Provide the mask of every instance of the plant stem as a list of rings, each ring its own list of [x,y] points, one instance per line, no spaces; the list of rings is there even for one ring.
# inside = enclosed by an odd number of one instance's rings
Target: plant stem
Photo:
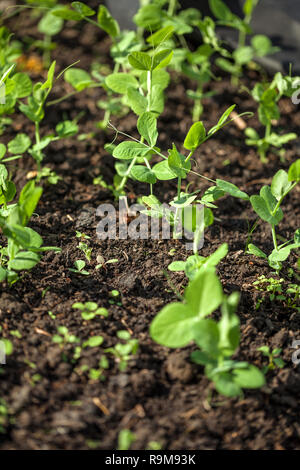
[[[147,111],[150,111],[151,109],[151,101],[152,95],[151,97],[152,91],[152,71],[147,71],[147,106]]]
[[[181,177],[178,177],[177,190],[177,198],[180,199],[181,189]]]
[[[127,181],[129,175],[132,169],[135,164],[138,157],[134,157],[131,162],[124,176],[123,177],[121,182],[117,189],[118,190],[119,190],[123,189]]]
[[[277,252],[278,250],[277,240],[276,237],[275,226],[273,223],[271,226],[273,241],[274,247]]]
[[[169,14],[167,15],[173,16],[175,13],[176,8],[177,0],[169,0],[169,4],[167,13]]]
[[[40,139],[39,126],[39,122],[35,122],[35,136],[36,144],[40,144]],[[36,160],[37,164],[38,171],[40,171],[40,164],[42,159],[41,156],[41,152],[42,151],[38,150],[38,160]]]
[[[146,157],[144,157],[144,161],[148,169],[151,170],[151,167]],[[150,183],[150,194],[153,195],[153,184]]]

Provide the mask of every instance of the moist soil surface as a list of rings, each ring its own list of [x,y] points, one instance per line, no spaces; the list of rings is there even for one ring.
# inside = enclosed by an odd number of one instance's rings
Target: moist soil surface
[[[258,390],[246,390],[242,398],[229,399],[217,395],[202,369],[188,361],[194,345],[181,350],[171,350],[154,343],[149,336],[149,326],[156,313],[166,304],[176,300],[174,289],[182,293],[188,281],[182,273],[166,273],[169,262],[186,259],[189,254],[183,242],[176,240],[99,240],[96,233],[98,205],[108,203],[119,206],[109,189],[93,184],[94,178],[101,175],[106,183],[111,184],[114,176],[114,160],[103,147],[114,139],[114,132],[97,130],[95,135],[85,140],[74,138],[50,144],[44,164],[57,172],[62,178],[55,186],[43,183],[44,191],[30,226],[41,234],[46,245],[61,247],[61,253],[48,252],[33,270],[22,274],[21,280],[11,286],[0,285],[0,321],[3,336],[13,341],[14,349],[0,375],[1,396],[7,404],[9,412],[4,434],[0,434],[0,449],[116,449],[119,431],[129,428],[136,437],[131,449],[146,449],[151,441],[157,441],[163,449],[300,449],[299,397],[300,389],[300,368],[292,362],[292,341],[300,338],[300,315],[284,301],[270,301],[268,295],[255,289],[253,282],[261,275],[277,277],[264,260],[244,253],[249,229],[256,219],[248,202],[230,197],[221,198],[214,213],[216,221],[207,229],[201,255],[207,256],[223,243],[228,242],[229,252],[217,268],[226,295],[236,290],[242,294],[237,313],[241,322],[241,343],[235,357],[262,367],[267,362],[256,349],[263,345],[281,348],[285,367],[268,372],[266,386]],[[298,150],[296,144],[288,146],[283,163],[277,155],[270,153],[268,165],[262,164],[255,150],[245,146],[243,131],[233,122],[195,153],[194,170],[211,179],[221,178],[230,181],[249,194],[257,194],[263,184],[268,184],[279,168],[287,168],[296,158]],[[70,25],[55,40],[59,45],[53,53],[59,71],[80,58],[79,66],[88,70],[94,61],[110,64],[108,39],[91,25]],[[191,123],[192,102],[186,97],[185,90],[194,86],[184,78],[174,74],[167,90],[165,111],[159,120],[159,147],[165,151],[174,143],[180,148]],[[95,123],[104,117],[96,102],[106,97],[100,88],[82,92],[55,106],[51,106],[41,126],[43,134],[50,132],[63,117],[71,119],[83,113],[79,120],[80,133],[95,132]],[[227,107],[236,102],[238,112],[255,111],[256,105],[245,91],[234,88],[225,76],[211,87],[217,94],[204,102],[203,122],[209,129]],[[118,343],[117,331],[126,329],[140,342],[138,352],[129,359],[126,370],[120,371],[118,361],[108,353],[109,367],[102,373],[102,381],[89,378],[89,369],[96,368],[105,349]],[[103,335],[104,341],[101,347],[83,349],[79,359],[74,359],[75,344],[57,345],[51,341],[59,326],[65,326],[83,342],[92,336]],[[299,187],[286,198],[283,208],[285,216],[278,229],[282,237],[290,239],[299,224]],[[75,260],[84,258],[75,235],[76,229],[91,237],[92,259],[86,266],[89,276],[75,274],[70,271]],[[20,40],[28,36],[40,38],[35,28],[36,19],[26,12],[9,20],[7,24]],[[297,133],[300,122],[296,107],[288,100],[282,100],[278,128]],[[73,302],[93,301],[109,310],[109,316],[84,322],[79,311],[72,308]],[[28,173],[37,169],[29,155],[10,166],[19,191],[26,182]],[[11,128],[2,135],[3,143],[8,141],[21,130],[33,137],[33,125],[20,114],[15,114]],[[266,224],[260,222],[252,237],[252,242],[268,253],[272,250],[272,237]],[[136,136],[136,118],[132,114],[124,118],[112,117],[112,123],[122,131]],[[146,185],[129,181],[127,187],[128,201],[133,204],[139,196],[149,193]],[[168,202],[176,193],[175,182],[163,182],[154,192],[163,201]],[[279,275],[286,281],[296,283],[288,268],[297,269],[297,256],[293,253]],[[189,180],[192,190],[205,190],[209,185],[206,180],[193,175]],[[68,84],[61,80],[55,86],[52,99],[71,91]],[[256,71],[248,71],[242,84],[250,88],[260,77]],[[119,261],[96,270],[98,256]],[[247,119],[247,124],[263,132],[255,116]],[[113,300],[109,295],[113,289],[120,291],[120,298]],[[256,309],[257,301],[264,296],[265,300]],[[10,334],[18,329],[19,337]]]

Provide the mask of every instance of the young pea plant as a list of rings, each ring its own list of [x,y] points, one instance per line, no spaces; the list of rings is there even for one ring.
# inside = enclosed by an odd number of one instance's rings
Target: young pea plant
[[[64,26],[64,19],[53,15],[53,11],[57,8],[57,0],[43,0],[38,2],[34,2],[38,8],[41,13],[42,11],[42,17],[39,22],[37,26],[39,32],[43,34],[43,40],[38,40],[34,41],[33,46],[38,48],[43,51],[43,60],[45,68],[49,68],[51,61],[51,52],[55,49],[57,45],[53,42],[52,43],[52,38],[61,32]]]
[[[260,352],[264,355],[263,356],[267,357],[269,362],[268,365],[264,366],[262,370],[265,375],[268,372],[277,368],[282,368],[285,366],[285,362],[279,357],[282,351],[282,349],[280,348],[276,348],[272,350],[270,350],[269,346],[264,345],[256,350]]]
[[[209,268],[200,272],[194,280],[190,282],[185,291],[183,302],[172,303],[164,307],[156,316],[150,326],[150,334],[153,340],[162,345],[173,348],[185,347],[193,341],[200,349],[191,354],[192,361],[205,367],[205,374],[214,384],[216,389],[219,393],[229,397],[242,396],[242,388],[259,388],[265,384],[264,376],[258,368],[246,362],[235,361],[230,357],[236,352],[240,340],[239,319],[235,312],[239,299],[238,293],[234,293],[227,297],[223,294],[221,285],[214,268]],[[222,316],[219,322],[205,318],[221,306]]]
[[[217,24],[236,29],[239,31],[238,46],[228,58],[228,53],[223,57],[221,57],[216,60],[216,64],[225,71],[231,74],[233,83],[237,84],[243,72],[243,67],[250,62],[253,58],[257,58],[277,52],[280,49],[273,47],[269,37],[262,35],[256,35],[251,38],[250,45],[246,45],[246,39],[248,34],[252,34],[252,30],[250,24],[254,10],[259,0],[244,0],[243,7],[244,18],[242,19],[233,13],[222,0],[209,0],[210,9],[217,19]]]
[[[115,346],[105,349],[105,353],[109,353],[113,355],[118,365],[120,371],[125,371],[128,365],[128,363],[137,352],[138,351],[139,343],[137,339],[132,339],[130,333],[126,330],[121,330],[117,332],[117,337],[124,342],[118,342]]]
[[[291,251],[300,247],[300,229],[296,230],[294,235],[294,239],[283,243],[279,246],[275,229],[283,217],[283,212],[280,206],[284,199],[300,180],[300,159],[297,159],[290,167],[288,171],[280,170],[276,173],[272,180],[271,186],[263,186],[260,191],[259,195],[250,196],[250,200],[252,207],[261,220],[265,221],[270,225],[273,241],[274,248],[272,252],[269,256],[253,244],[248,244],[248,252],[254,255],[268,260],[269,265],[278,273],[282,267],[282,262],[286,260],[289,256]]]
[[[73,309],[78,309],[81,311],[81,315],[83,319],[89,321],[89,320],[93,320],[95,317],[100,316],[107,317],[108,313],[107,309],[102,307],[98,307],[97,303],[93,302],[87,302],[83,303],[79,302],[81,303],[74,303],[72,306]]]
[[[12,120],[8,116],[14,112],[18,101],[30,95],[32,91],[32,84],[31,80],[27,74],[22,72],[15,72],[16,66],[15,62],[21,53],[21,50],[18,44],[13,43],[10,46],[10,33],[5,27],[1,27],[0,30],[0,136],[5,131],[6,126],[11,124]]]
[[[122,161],[115,165],[118,177],[115,179],[116,189],[121,192],[126,184],[128,178],[131,177],[139,181],[149,183],[152,191],[152,185],[156,182],[156,178],[151,169],[149,162],[155,151],[151,148],[155,146],[158,135],[157,130],[157,118],[162,112],[164,108],[164,96],[163,91],[168,86],[169,80],[169,74],[163,68],[169,64],[172,58],[173,52],[169,49],[165,49],[154,53],[152,56],[148,53],[144,52],[132,52],[128,57],[128,62],[139,74],[139,79],[132,75],[123,73],[116,73],[109,75],[106,79],[106,84],[114,91],[126,95],[126,100],[133,112],[139,116],[137,123],[138,130],[141,136],[140,142],[123,142],[113,149],[112,153],[114,157]],[[149,148],[143,143],[146,139],[151,147]]]
[[[69,333],[69,331],[67,327],[63,326],[58,326],[57,329],[57,334],[53,335],[52,339],[52,343],[53,342],[60,345],[63,347],[67,344],[72,344],[79,343],[80,339],[74,335]]]
[[[92,248],[86,243],[82,241],[80,241],[78,245],[78,249],[83,252],[87,260],[90,262],[92,257]]]
[[[50,134],[41,138],[40,129],[40,124],[44,118],[46,113],[45,108],[46,101],[54,85],[55,64],[55,60],[51,65],[48,71],[47,80],[43,83],[39,82],[34,85],[32,93],[28,98],[27,104],[21,103],[19,107],[20,111],[30,120],[35,124],[35,143],[32,144],[31,139],[25,134],[20,134],[16,137],[13,145],[10,150],[11,153],[23,154],[26,150],[32,155],[37,164],[38,174],[41,170],[41,164],[45,156],[44,150],[51,142],[68,137],[73,136],[78,132],[78,127],[75,121],[63,121],[57,124],[56,129],[56,134]],[[55,79],[59,79],[63,72]]]
[[[91,274],[86,270],[84,269],[86,265],[85,261],[81,260],[76,260],[74,263],[74,268],[69,268],[69,271],[74,273],[76,274],[87,275],[87,276]]]
[[[156,145],[158,137],[156,116],[150,111],[145,112],[138,118],[137,127],[141,137],[140,141],[134,139],[130,141],[124,141],[115,147],[112,154],[117,159],[127,161],[127,169],[121,182],[119,188],[123,188],[129,176],[139,181],[149,183],[150,187],[150,196],[142,196],[142,202],[151,209],[143,212],[152,217],[161,218],[165,217],[173,228],[173,234],[176,239],[176,232],[182,221],[182,209],[186,218],[183,226],[192,228],[192,232],[196,231],[195,222],[195,212],[192,202],[200,202],[206,206],[204,221],[206,226],[211,223],[211,215],[207,208],[215,206],[211,203],[228,192],[235,197],[250,198],[235,186],[222,180],[217,180],[216,185],[206,191],[200,201],[195,201],[199,192],[190,193],[181,191],[182,180],[186,178],[191,169],[191,159],[196,150],[219,130],[230,123],[229,117],[236,105],[232,105],[224,113],[216,124],[207,133],[201,120],[193,124],[187,134],[183,144],[184,148],[190,152],[186,156],[180,153],[174,144],[168,151],[169,157],[165,156]],[[153,185],[158,181],[171,180],[177,178],[177,195],[169,204],[172,209],[166,209],[153,194]],[[149,158],[154,154],[160,156],[163,160],[151,167]],[[201,234],[200,228],[197,234]],[[196,173],[199,177],[203,176]]]
[[[104,5],[100,5],[97,12],[82,2],[72,2],[70,6],[59,6],[53,9],[52,14],[62,19],[67,20],[80,21],[84,20],[105,31],[109,36],[112,42],[110,53],[114,61],[114,66],[113,73],[119,73],[120,66],[125,71],[127,56],[133,50],[139,50],[141,46],[136,39],[136,33],[132,31],[121,32],[117,21],[113,18],[108,10]],[[72,85],[75,90],[64,98],[60,98],[59,101],[68,97],[85,89],[96,87],[103,87],[107,94],[107,101],[102,100],[97,103],[99,107],[105,111],[103,120],[98,123],[98,127],[105,130],[110,119],[111,115],[119,115],[123,112],[124,104],[122,100],[118,97],[114,97],[112,90],[105,84],[105,76],[100,72],[105,68],[96,64],[92,72],[92,76],[84,70],[79,68],[69,69],[65,74],[65,80]],[[96,15],[96,20],[92,18]]]
[[[186,261],[175,261],[171,263],[168,267],[169,270],[173,272],[181,272],[183,271],[190,281],[194,280],[200,272],[216,267],[223,258],[227,255],[228,251],[228,244],[224,243],[213,253],[207,257],[200,256],[197,252],[192,255],[188,257]]]
[[[281,73],[277,73],[270,84],[266,84],[264,85],[260,83],[256,84],[251,92],[252,97],[259,103],[258,110],[258,119],[265,128],[265,135],[261,138],[257,132],[257,131],[250,127],[246,128],[245,132],[247,145],[257,147],[258,152],[263,163],[268,161],[266,155],[271,146],[279,150],[279,154],[282,159],[284,156],[284,152],[283,145],[298,137],[296,133],[279,134],[272,130],[272,123],[280,118],[280,113],[278,105],[278,102],[282,96],[291,97],[295,90],[292,83],[296,82],[297,78],[283,77]]]
[[[286,307],[295,309],[296,311],[300,312],[299,300],[300,298],[300,286],[296,284],[289,283],[285,288],[284,283],[284,279],[267,278],[266,276],[262,275],[253,284],[256,289],[262,292],[266,292],[270,295],[268,297],[271,302],[275,301],[279,301],[283,302]],[[260,305],[265,301],[265,296],[257,300],[256,309],[259,309]]]
[[[26,226],[28,223],[37,205],[42,193],[42,188],[36,187],[34,181],[30,181],[24,187],[21,192],[17,203],[9,205],[0,209],[0,228],[7,239],[7,246],[1,248],[0,282],[7,280],[11,284],[18,280],[18,272],[31,269],[41,260],[41,253],[48,250],[61,251],[58,247],[47,247],[43,246],[43,241],[40,235],[32,229]]]

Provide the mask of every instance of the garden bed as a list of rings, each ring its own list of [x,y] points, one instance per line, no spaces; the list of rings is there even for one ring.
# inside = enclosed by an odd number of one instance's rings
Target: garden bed
[[[261,389],[245,390],[243,398],[225,398],[217,394],[201,368],[188,360],[193,345],[176,351],[156,344],[149,335],[149,327],[153,318],[164,305],[176,300],[172,286],[182,293],[188,282],[182,273],[163,274],[172,261],[186,259],[188,254],[183,243],[177,240],[98,240],[96,232],[97,222],[96,209],[100,204],[109,203],[118,206],[110,190],[92,182],[101,175],[106,183],[111,184],[114,174],[113,159],[103,147],[114,139],[114,132],[98,130],[95,136],[82,141],[75,137],[51,144],[44,163],[63,178],[54,186],[43,183],[44,192],[30,224],[42,237],[46,245],[61,247],[60,254],[50,251],[34,269],[23,274],[21,280],[11,286],[0,284],[0,321],[3,331],[13,342],[14,350],[3,369],[1,377],[1,396],[8,405],[9,423],[4,434],[0,434],[0,449],[115,449],[120,430],[129,429],[136,437],[130,449],[146,449],[151,441],[158,442],[163,449],[299,449],[300,428],[299,417],[300,369],[291,361],[293,340],[300,339],[300,314],[279,300],[271,302],[268,298],[256,309],[257,301],[263,294],[252,284],[262,275],[268,276],[271,271],[267,261],[245,253],[248,231],[256,217],[248,202],[226,196],[219,201],[214,223],[206,230],[204,246],[200,254],[207,257],[223,243],[228,242],[229,253],[219,264],[217,271],[226,295],[239,290],[241,297],[237,312],[241,322],[241,343],[236,356],[261,368],[267,361],[256,349],[264,345],[281,349],[285,367],[268,372],[266,385]],[[262,185],[269,184],[278,169],[288,169],[299,153],[297,144],[289,144],[283,163],[276,154],[269,153],[269,163],[262,164],[255,149],[245,146],[243,133],[234,121],[207,142],[193,156],[197,170],[208,178],[228,180],[250,195],[258,193]],[[60,45],[52,52],[59,72],[80,58],[80,67],[88,70],[95,59],[110,64],[108,38],[89,23],[67,28],[54,39]],[[103,335],[105,349],[117,343],[117,331],[126,330],[140,343],[137,353],[131,356],[124,371],[120,371],[114,357],[109,355],[109,368],[103,371],[103,380],[93,380],[80,366],[97,369],[101,353],[98,348],[83,349],[79,361],[73,361],[74,344],[62,346],[51,341],[59,326],[66,326],[69,332],[84,341],[92,336]],[[166,107],[158,122],[160,148],[167,149],[174,143],[180,148],[190,126],[192,101],[186,97],[185,90],[191,87],[189,80],[174,73],[166,94]],[[104,91],[98,88],[85,91],[49,109],[42,132],[50,132],[64,114],[71,120],[84,111],[79,121],[80,133],[89,134],[104,113],[95,106],[96,101],[104,97]],[[206,128],[212,127],[223,112],[234,103],[239,113],[256,110],[256,105],[247,92],[237,90],[224,74],[223,79],[210,85],[217,95],[205,99],[202,119]],[[299,185],[285,200],[280,235],[290,240],[299,224]],[[90,276],[77,275],[69,270],[77,259],[83,259],[75,234],[77,230],[88,235],[93,258],[86,266]],[[281,116],[279,126],[290,132],[298,132],[300,121],[296,106],[287,98],[280,101]],[[7,25],[20,39],[27,35],[34,36],[36,21],[26,12],[9,20]],[[95,302],[109,311],[108,317],[84,322],[79,311],[72,308],[74,302]],[[30,156],[10,164],[18,191],[26,182],[28,173],[36,169]],[[268,253],[272,250],[272,236],[266,224],[261,223],[253,234],[252,242]],[[9,132],[2,137],[5,144],[21,130],[33,136],[34,126],[17,113]],[[136,120],[134,114],[122,118],[112,117],[113,124],[121,131],[136,137]],[[156,195],[166,203],[176,192],[176,183],[167,181],[161,184]],[[128,181],[128,201],[132,203],[145,192],[145,184]],[[288,282],[289,268],[297,269],[297,254],[293,253],[279,275]],[[257,71],[248,71],[241,82],[250,89],[259,77]],[[70,91],[68,84],[61,80],[55,85],[53,97],[57,98]],[[97,256],[118,261],[96,270]],[[206,189],[208,184],[192,175],[193,189]],[[260,125],[255,116],[243,119],[259,131]],[[116,299],[110,295],[114,289],[121,294]],[[9,332],[19,332],[13,338]]]

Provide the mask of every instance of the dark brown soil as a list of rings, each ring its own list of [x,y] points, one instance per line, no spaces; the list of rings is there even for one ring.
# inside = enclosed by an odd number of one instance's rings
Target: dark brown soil
[[[252,284],[261,275],[273,275],[266,262],[245,254],[248,223],[253,223],[256,217],[247,202],[227,197],[219,200],[215,223],[206,231],[203,255],[208,255],[224,242],[229,244],[229,255],[220,263],[218,272],[226,294],[236,290],[242,293],[238,311],[241,322],[241,343],[237,357],[260,366],[267,364],[256,348],[265,345],[282,348],[286,367],[267,373],[267,386],[260,390],[246,391],[243,399],[225,399],[216,395],[202,370],[189,362],[191,347],[173,351],[155,344],[149,336],[149,325],[156,313],[165,305],[176,298],[163,272],[171,261],[186,258],[188,254],[180,241],[128,240],[100,241],[96,235],[96,208],[105,202],[117,205],[110,191],[92,183],[93,178],[100,175],[110,184],[114,174],[113,159],[104,149],[104,144],[112,140],[114,134],[98,131],[95,137],[81,142],[75,138],[52,144],[47,153],[46,165],[54,169],[64,179],[55,186],[46,186],[31,226],[41,234],[46,245],[57,245],[63,250],[59,255],[49,251],[37,266],[11,287],[0,285],[0,322],[3,336],[13,340],[14,352],[2,370],[0,395],[8,404],[9,416],[5,433],[0,435],[0,449],[88,449],[92,446],[98,449],[116,449],[119,430],[130,429],[137,437],[131,449],[145,449],[150,441],[158,441],[164,449],[300,449],[299,399],[300,387],[300,369],[291,360],[293,339],[300,339],[300,316],[281,301],[271,302],[267,299],[257,311],[255,305],[261,295]],[[194,169],[208,177],[231,181],[250,194],[257,193],[263,184],[268,184],[278,168],[287,168],[299,152],[295,144],[287,149],[285,162],[281,164],[278,156],[271,154],[268,165],[262,165],[255,151],[245,146],[243,133],[232,123],[209,141],[195,156]],[[110,63],[107,39],[89,24],[80,29],[71,25],[56,40],[60,47],[54,51],[58,71],[80,58],[80,67],[89,69],[94,60]],[[185,96],[185,89],[191,85],[183,78],[175,76],[167,92],[166,108],[159,122],[159,145],[164,151],[174,142],[180,147],[191,122],[191,102]],[[51,108],[41,128],[45,134],[65,115],[72,119],[84,110],[84,116],[79,120],[81,134],[95,131],[94,124],[104,116],[95,103],[105,95],[98,89],[92,89]],[[96,368],[105,348],[117,343],[116,331],[126,328],[139,342],[139,352],[129,360],[127,370],[120,372],[116,361],[109,355],[110,365],[103,381],[90,380],[87,372],[80,372],[80,365]],[[218,94],[205,102],[203,118],[206,128],[212,127],[225,108],[236,102],[238,112],[255,111],[255,104],[245,92],[236,91],[225,78],[213,85]],[[102,347],[84,349],[79,360],[73,360],[74,344],[62,348],[51,341],[60,325],[65,326],[83,342],[93,335],[104,335]],[[280,235],[289,239],[299,224],[299,187],[284,202],[285,217],[280,226]],[[75,229],[91,236],[92,260],[87,266],[90,276],[75,275],[69,271],[76,259],[85,259],[79,250]],[[109,317],[85,322],[72,303],[93,301],[109,309]],[[292,102],[282,100],[279,126],[290,132],[299,129],[300,116]],[[35,35],[35,20],[27,13],[11,19],[8,25],[18,36]],[[35,169],[32,158],[27,155],[14,170],[14,179],[21,189],[28,172]],[[253,242],[269,253],[272,248],[272,238],[264,223],[253,233]],[[32,124],[16,114],[11,132],[3,136],[4,142],[20,130],[33,134]],[[135,134],[135,116],[123,119],[112,118],[114,123],[123,132]],[[174,183],[165,182],[156,194],[166,201],[175,193]],[[127,187],[131,203],[144,193],[144,186],[130,182]],[[172,273],[169,280],[182,292],[187,282],[182,274]],[[106,269],[95,270],[97,254],[106,260],[117,258],[119,263],[107,265]],[[293,254],[280,275],[288,281],[288,267],[295,269],[297,256]],[[71,90],[62,80],[55,87],[55,98]],[[109,303],[112,288],[121,292],[121,305]],[[192,176],[193,189],[207,189],[206,181]],[[244,85],[251,86],[258,76],[250,71]],[[261,130],[255,117],[249,120],[249,124]],[[11,336],[13,330],[18,330],[22,338]]]

